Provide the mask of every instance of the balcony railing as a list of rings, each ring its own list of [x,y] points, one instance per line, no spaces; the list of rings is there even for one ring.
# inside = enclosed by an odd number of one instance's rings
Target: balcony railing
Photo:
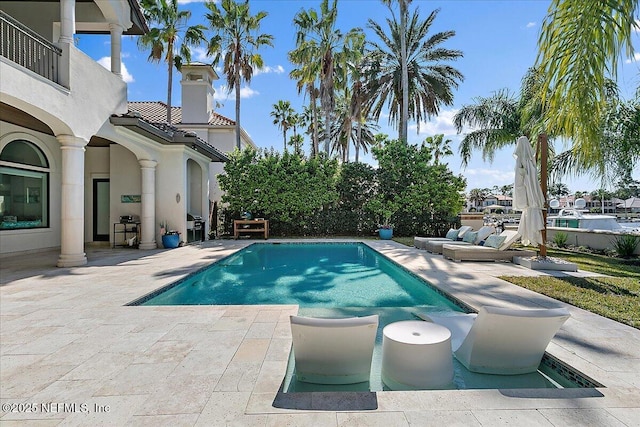
[[[4,57],[38,74],[43,77],[56,83],[59,83],[58,76],[58,62],[62,53],[61,49],[55,46],[47,40],[0,10],[0,54]]]

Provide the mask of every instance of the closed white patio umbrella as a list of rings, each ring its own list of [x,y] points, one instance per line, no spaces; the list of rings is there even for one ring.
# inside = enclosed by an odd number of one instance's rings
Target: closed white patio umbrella
[[[518,138],[514,157],[516,160],[514,189],[513,192],[513,209],[522,211],[521,217],[518,230],[521,236],[522,243],[526,246],[536,246],[545,244],[541,233],[545,228],[543,216],[543,211],[545,204],[545,197],[542,191],[538,177],[537,170],[531,145],[527,137],[523,136]]]

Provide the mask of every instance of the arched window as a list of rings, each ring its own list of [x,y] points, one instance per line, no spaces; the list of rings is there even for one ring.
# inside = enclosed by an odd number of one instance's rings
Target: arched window
[[[5,146],[0,154],[0,230],[37,228],[48,227],[49,207],[48,197],[49,191],[49,163],[44,153],[34,144],[25,140],[14,140]]]

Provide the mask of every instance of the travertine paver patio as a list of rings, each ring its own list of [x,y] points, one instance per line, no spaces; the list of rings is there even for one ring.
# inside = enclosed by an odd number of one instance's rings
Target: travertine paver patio
[[[1,425],[152,425],[322,426],[483,425],[551,425],[640,426],[640,331],[570,306],[572,316],[551,343],[547,351],[605,386],[597,389],[464,390],[338,394],[334,393],[277,394],[285,373],[291,343],[288,316],[297,312],[297,306],[207,306],[133,307],[124,305],[140,296],[244,247],[248,241],[214,241],[178,249],[146,251],[99,249],[88,251],[89,265],[77,268],[56,269],[57,252],[0,259],[0,399],[3,406]],[[543,274],[505,263],[457,263],[393,242],[369,241],[365,242],[442,289],[473,306],[494,305],[529,307],[566,306],[556,301],[497,279],[498,274]]]

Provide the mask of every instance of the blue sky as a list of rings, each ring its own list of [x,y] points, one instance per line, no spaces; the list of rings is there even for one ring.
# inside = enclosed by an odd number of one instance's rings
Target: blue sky
[[[411,7],[418,7],[425,16],[438,7],[440,11],[432,27],[432,32],[454,30],[457,34],[444,45],[449,48],[461,50],[465,56],[452,64],[464,75],[465,79],[455,93],[454,105],[442,109],[439,116],[420,124],[420,134],[416,133],[416,123],[410,123],[409,143],[418,143],[435,134],[442,133],[452,140],[452,148],[456,155],[445,159],[454,172],[463,174],[467,179],[467,189],[507,185],[513,182],[513,166],[512,149],[505,149],[497,155],[492,163],[483,161],[480,153],[475,153],[466,169],[462,168],[457,151],[462,136],[457,134],[451,123],[452,117],[460,107],[471,103],[474,97],[491,95],[494,91],[505,88],[516,94],[526,70],[534,63],[537,53],[537,42],[541,25],[550,2],[545,0],[527,1],[485,1],[481,0],[433,1],[414,0]],[[241,124],[259,147],[282,149],[282,133],[273,123],[269,114],[274,103],[281,99],[290,101],[295,110],[300,111],[307,100],[296,92],[296,83],[288,77],[292,67],[286,54],[295,47],[295,32],[292,22],[293,16],[303,8],[318,8],[319,0],[251,0],[252,14],[262,9],[270,14],[262,21],[261,31],[274,35],[274,47],[261,50],[265,65],[242,90],[241,109]],[[131,101],[166,101],[167,69],[165,64],[155,64],[147,61],[148,53],[138,49],[135,37],[124,36],[123,41],[123,73],[128,85],[128,96]],[[338,5],[338,27],[344,31],[359,26],[371,37],[371,33],[366,27],[369,18],[381,23],[391,14],[379,0],[339,0]],[[618,82],[626,99],[631,97],[640,81],[640,54],[636,53],[634,59],[622,58]],[[80,49],[96,60],[108,67],[110,51],[108,37],[89,35],[78,35]],[[231,119],[235,118],[234,96],[226,94],[223,78],[215,84],[217,98],[222,105],[217,111]],[[191,24],[204,23],[206,9],[200,0],[184,0],[179,7],[193,11]],[[600,185],[587,177],[563,179],[572,191],[593,190]],[[172,105],[180,105],[180,73],[174,73]],[[380,117],[380,131],[396,138],[397,130],[389,126],[387,119]],[[194,49],[192,60],[210,63],[203,49]],[[640,34],[634,33],[635,48],[640,51]],[[368,155],[363,160],[375,165],[375,161]],[[640,180],[640,170],[636,170],[635,178]],[[557,148],[563,148],[561,143],[557,143]]]

